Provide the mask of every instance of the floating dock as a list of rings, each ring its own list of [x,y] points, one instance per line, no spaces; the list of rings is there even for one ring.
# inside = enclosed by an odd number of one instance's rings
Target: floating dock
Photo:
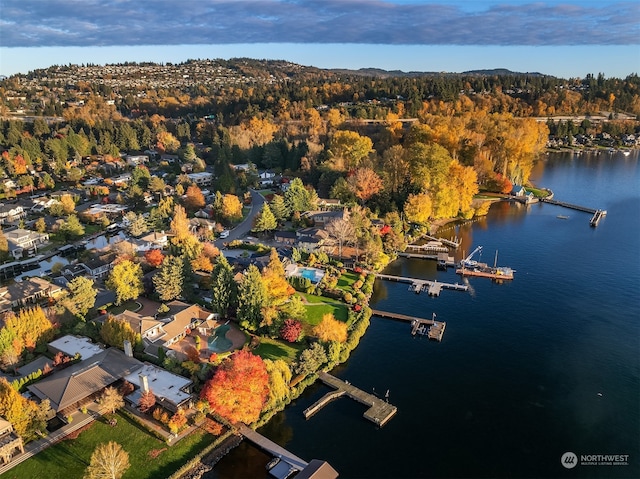
[[[506,280],[514,280],[513,270],[505,267],[498,267],[494,268],[484,265],[484,266],[472,268],[468,268],[464,267],[456,269],[456,274],[459,274],[463,276],[472,276],[489,278],[497,281]]]
[[[427,291],[430,296],[438,296],[443,289],[447,289],[457,291],[468,291],[468,286],[455,283],[455,284],[440,282],[433,280],[425,280],[413,278],[382,274],[375,274],[378,278],[392,281],[408,283],[410,284],[409,289],[417,294],[423,291]]]
[[[241,435],[254,444],[272,455],[278,457],[290,465],[298,471],[302,471],[308,466],[307,462],[285,449],[276,443],[265,437],[240,422],[238,426]]]
[[[374,395],[365,392],[356,387],[329,374],[321,371],[318,375],[320,380],[325,384],[337,390],[328,393],[321,398],[303,412],[305,418],[309,418],[327,404],[337,398],[346,395],[357,401],[370,407],[364,412],[364,417],[382,428],[393,416],[397,411],[397,407],[390,404]]]
[[[444,322],[435,320],[435,314],[433,319],[426,319],[390,312],[378,310],[372,310],[372,314],[379,317],[403,321],[409,322],[412,327],[411,334],[414,335],[418,334],[426,336],[430,339],[441,341],[447,324]]]

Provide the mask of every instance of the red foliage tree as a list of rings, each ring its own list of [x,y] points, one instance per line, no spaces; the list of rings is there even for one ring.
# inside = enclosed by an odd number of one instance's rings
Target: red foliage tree
[[[148,391],[142,394],[139,400],[138,405],[139,410],[143,413],[147,413],[154,407],[156,402],[156,398],[152,391],[148,389]]]
[[[119,388],[119,391],[122,396],[127,396],[127,395],[132,393],[135,389],[135,387],[129,382],[125,380],[121,385]]]
[[[201,398],[207,400],[212,410],[233,422],[240,422],[251,423],[258,419],[261,410],[265,403],[269,393],[269,376],[262,358],[244,350],[235,354],[221,364],[212,378],[206,382],[201,393]]]
[[[280,337],[285,340],[289,342],[296,342],[300,336],[302,330],[302,326],[301,322],[293,319],[286,319],[284,324],[280,331]]]
[[[160,250],[156,249],[151,249],[146,252],[144,256],[148,264],[154,267],[158,267],[162,263],[164,259],[164,255]]]
[[[200,362],[200,352],[194,347],[190,345],[189,345],[185,347],[183,351],[186,355],[189,361],[196,363],[196,364]]]

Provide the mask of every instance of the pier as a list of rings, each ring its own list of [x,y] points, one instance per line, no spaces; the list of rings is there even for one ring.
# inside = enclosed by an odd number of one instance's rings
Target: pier
[[[598,224],[602,218],[602,217],[606,215],[606,211],[602,210],[597,210],[594,214],[590,221],[590,226],[594,227],[598,226]]]
[[[378,310],[372,310],[372,314],[379,317],[403,321],[409,322],[412,327],[411,334],[415,336],[417,334],[424,335],[433,340],[441,341],[446,327],[446,323],[441,321],[436,321],[435,316],[431,319],[426,319],[390,312]]]
[[[397,411],[397,407],[394,406],[372,394],[367,393],[352,385],[329,374],[321,371],[318,375],[320,380],[325,384],[335,389],[335,391],[330,392],[321,398],[303,412],[305,418],[309,418],[327,404],[337,398],[345,395],[370,407],[364,412],[364,417],[382,428],[393,416]]]
[[[424,252],[441,253],[447,253],[449,249],[445,246],[443,246],[443,243],[439,241],[431,241],[427,243],[422,245],[415,245],[411,244],[407,245],[407,249],[415,250]]]
[[[269,439],[243,424],[239,424],[239,431],[242,436],[254,444],[275,457],[279,457],[283,461],[287,462],[291,466],[298,471],[302,471],[309,464]]]
[[[548,198],[542,198],[541,201],[547,203],[560,206],[579,211],[590,213],[593,215],[590,221],[590,226],[596,227],[602,218],[604,215],[605,217],[608,211],[600,209],[595,209],[573,204],[559,201]]]
[[[423,291],[427,291],[430,296],[439,296],[442,289],[448,289],[456,291],[468,291],[468,286],[455,283],[455,284],[440,282],[433,280],[425,280],[413,278],[390,275],[382,274],[375,274],[378,278],[392,281],[410,283],[409,290],[418,294]]]
[[[424,235],[425,238],[432,241],[438,241],[454,249],[456,249],[460,246],[461,242],[457,240],[457,237],[452,240],[448,240],[443,238],[439,238],[428,235]]]
[[[438,261],[438,266],[442,266],[445,268],[450,266],[451,267],[455,266],[455,262],[454,258],[446,253],[432,254],[410,253],[399,252],[397,255],[399,257],[417,259],[434,260]]]

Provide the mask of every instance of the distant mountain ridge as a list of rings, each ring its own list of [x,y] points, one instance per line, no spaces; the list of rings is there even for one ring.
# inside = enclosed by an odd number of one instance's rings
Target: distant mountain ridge
[[[397,77],[439,76],[458,76],[462,75],[487,76],[540,76],[538,77],[551,76],[536,72],[515,72],[505,68],[472,70],[461,72],[435,72],[413,71],[405,72],[401,70],[386,70],[378,68],[361,68],[356,70],[348,69],[326,69],[329,71],[338,74],[347,74],[382,78]]]

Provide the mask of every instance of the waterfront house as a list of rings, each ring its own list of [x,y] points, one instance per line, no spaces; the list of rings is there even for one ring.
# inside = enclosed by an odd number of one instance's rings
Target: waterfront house
[[[111,253],[109,253],[91,258],[79,264],[84,268],[87,273],[87,275],[93,279],[98,279],[107,275],[113,266],[113,260],[115,259],[115,255]]]
[[[44,298],[54,298],[60,295],[62,291],[62,287],[38,277],[34,277],[5,286],[0,288],[0,312],[10,311],[13,308],[30,304],[34,304]]]
[[[172,412],[191,407],[193,398],[191,394],[192,381],[188,379],[173,373],[149,363],[144,363],[141,368],[126,376],[125,380],[134,385],[136,389],[125,398],[131,405],[135,407],[139,404],[142,394],[151,391],[156,399],[156,404]]]
[[[9,248],[14,257],[18,258],[22,256],[23,252],[31,250],[35,251],[39,246],[47,244],[49,240],[49,235],[45,233],[40,233],[33,231],[19,228],[4,233],[9,245]]]

